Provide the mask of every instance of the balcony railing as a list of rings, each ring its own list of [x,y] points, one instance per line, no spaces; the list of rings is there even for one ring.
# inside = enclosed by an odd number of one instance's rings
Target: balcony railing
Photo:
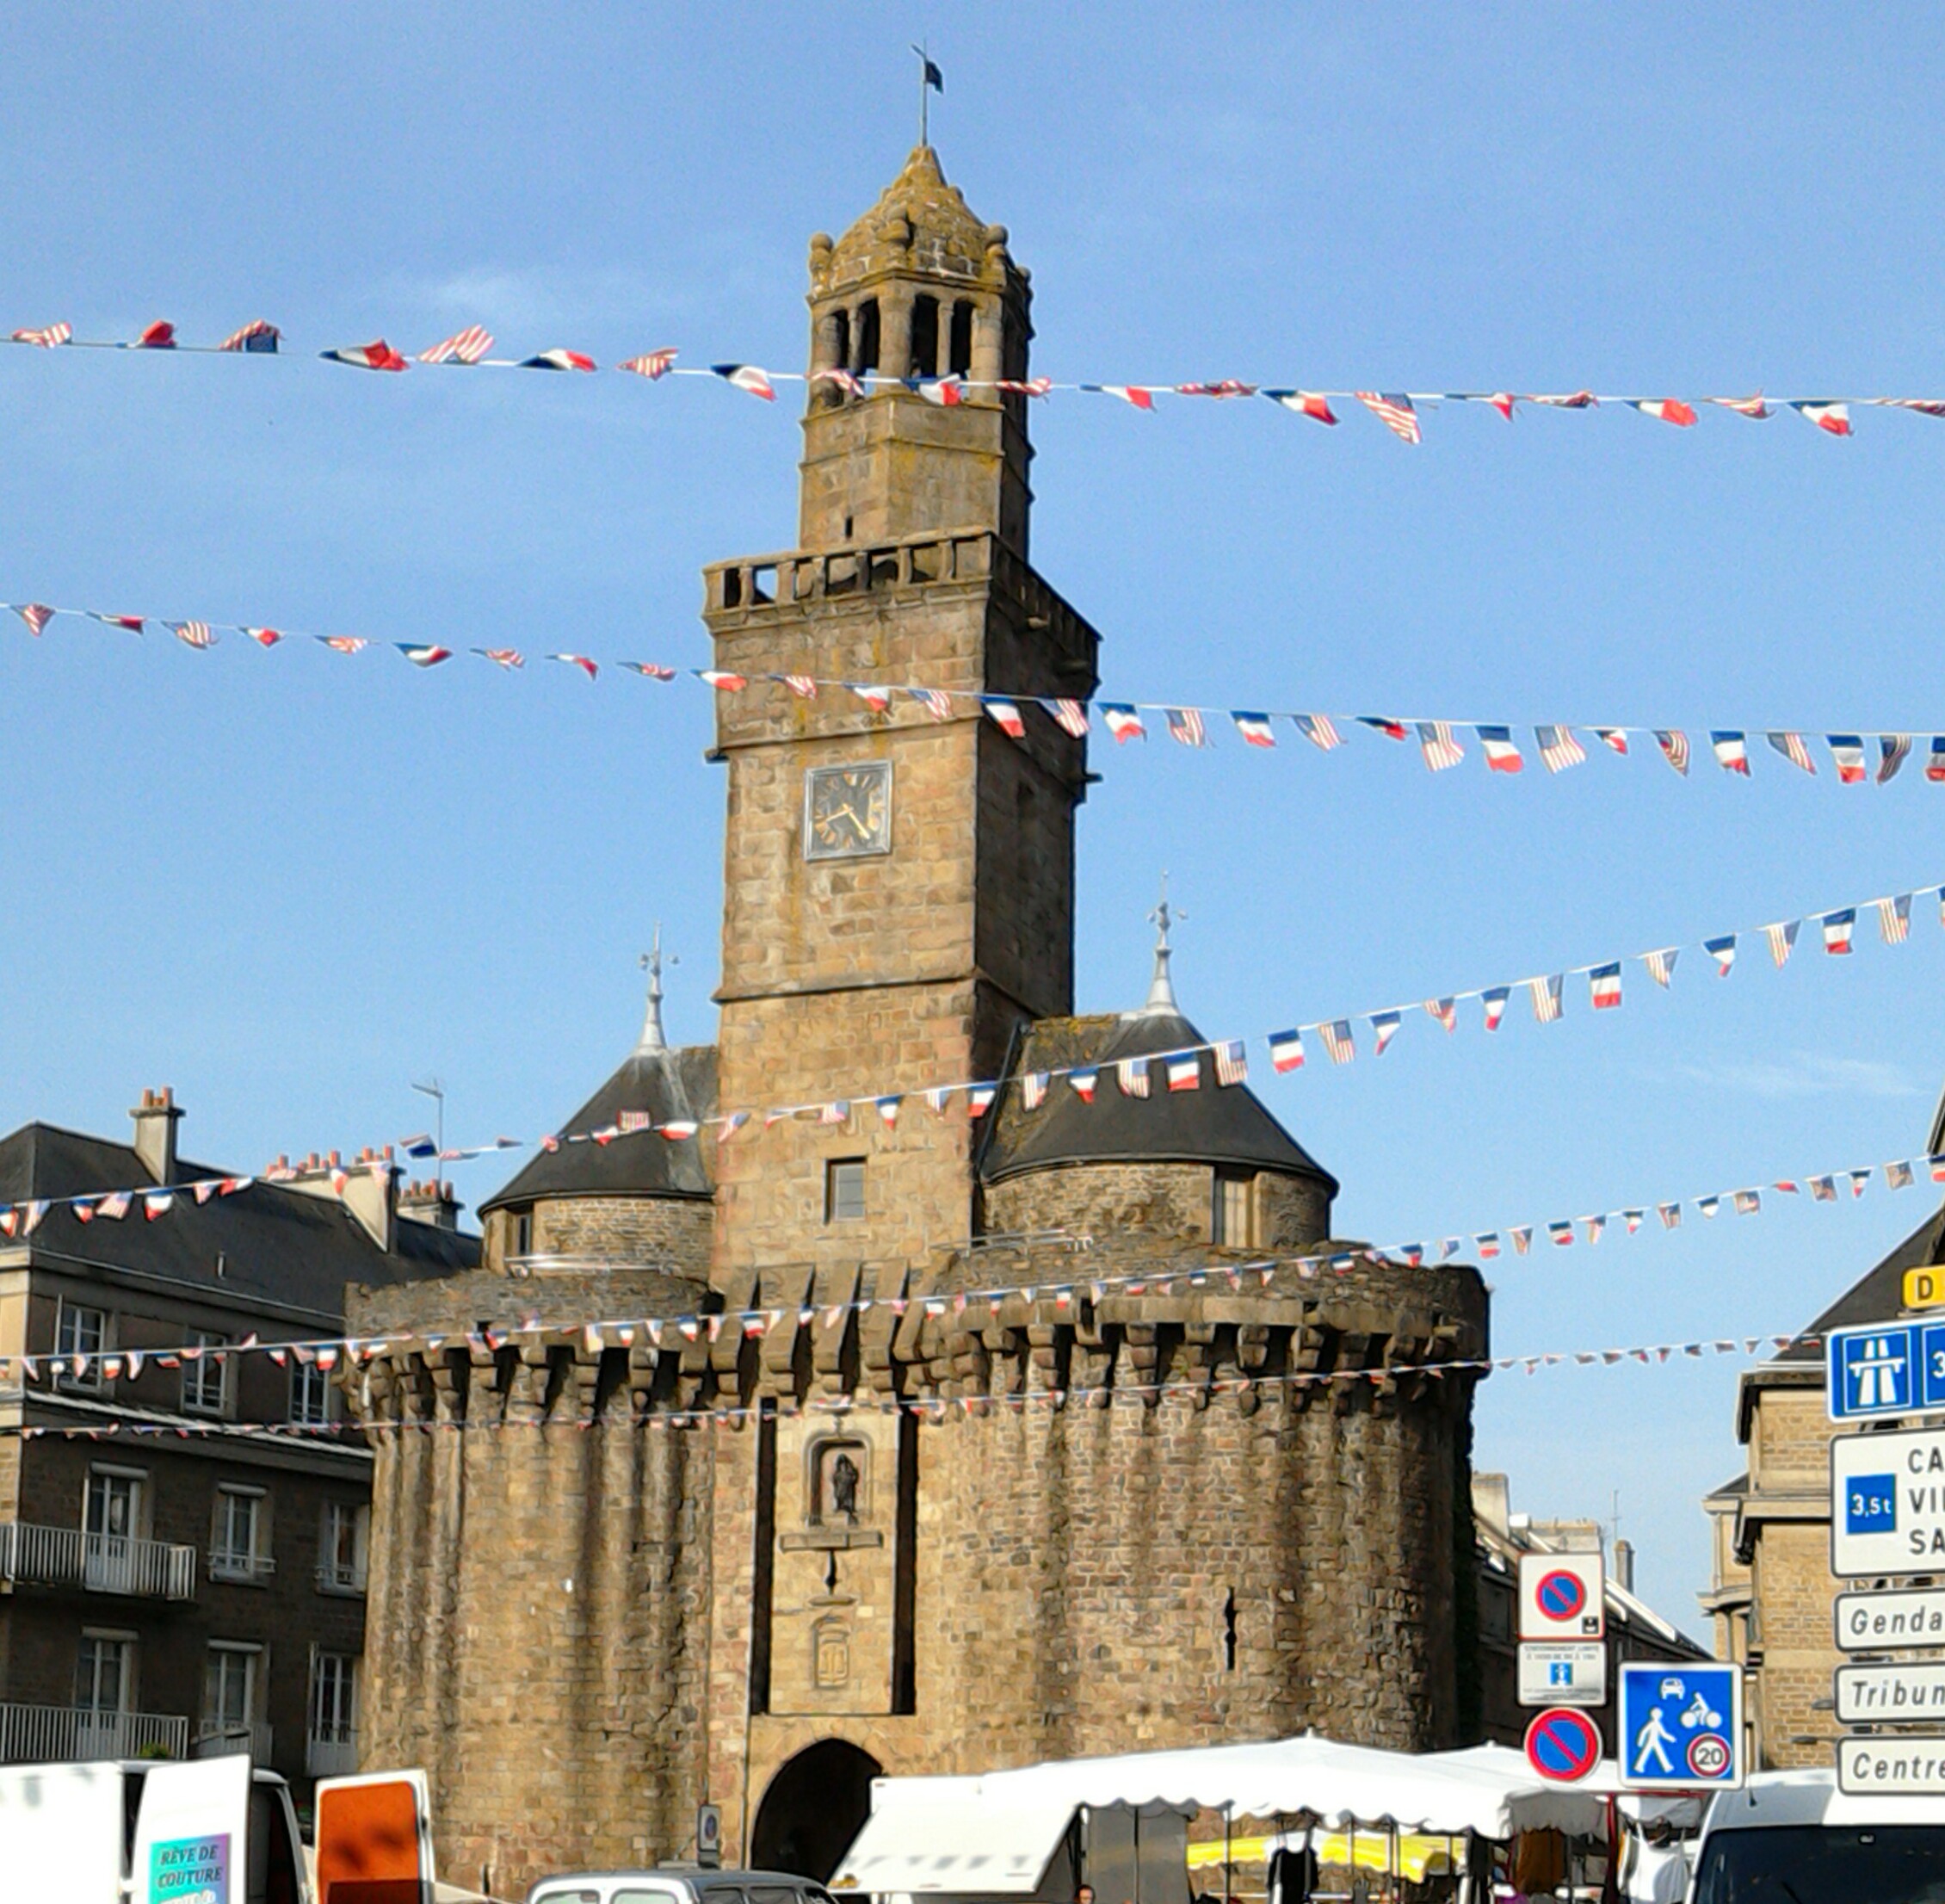
[[[355,1728],[335,1728],[329,1736],[311,1735],[307,1738],[305,1769],[306,1776],[320,1778],[349,1776],[358,1771],[357,1739]]]
[[[194,1598],[195,1553],[194,1547],[17,1522],[0,1523],[0,1580],[16,1585],[79,1586],[89,1592],[184,1601]]]
[[[319,1563],[315,1571],[316,1589],[322,1593],[344,1595],[363,1595],[367,1590],[366,1569],[361,1563],[348,1564],[327,1561]]]
[[[0,1764],[35,1764],[76,1760],[108,1760],[153,1756],[182,1759],[187,1753],[188,1722],[185,1717],[139,1713],[98,1711],[46,1705],[0,1703]]]
[[[270,1555],[212,1549],[208,1558],[208,1577],[212,1581],[251,1584],[269,1579],[275,1573],[275,1561]]]
[[[257,1764],[268,1764],[272,1754],[273,1727],[266,1722],[231,1724],[205,1719],[198,1722],[193,1755],[200,1759],[247,1752]]]

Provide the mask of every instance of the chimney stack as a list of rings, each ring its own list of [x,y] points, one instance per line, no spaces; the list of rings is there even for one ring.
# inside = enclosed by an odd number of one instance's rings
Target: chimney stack
[[[165,1085],[157,1090],[144,1089],[140,1103],[130,1112],[135,1127],[133,1147],[139,1159],[157,1184],[173,1184],[176,1171],[176,1125],[184,1114],[174,1103],[172,1087]]]
[[[409,1181],[398,1199],[398,1215],[447,1231],[458,1231],[460,1214],[464,1206],[457,1199],[454,1184],[435,1178],[423,1182]]]
[[[1623,1591],[1632,1592],[1633,1589],[1635,1554],[1633,1543],[1626,1539],[1616,1537],[1613,1543],[1613,1573],[1615,1582]]]

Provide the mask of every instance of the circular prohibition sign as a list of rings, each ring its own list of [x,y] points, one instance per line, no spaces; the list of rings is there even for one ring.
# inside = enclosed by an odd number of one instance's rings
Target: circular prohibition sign
[[[1543,1777],[1553,1782],[1571,1783],[1585,1778],[1597,1765],[1602,1751],[1599,1729],[1585,1713],[1573,1709],[1554,1708],[1541,1711],[1531,1722],[1525,1735],[1524,1750],[1530,1765]]]
[[[1558,1622],[1567,1622],[1576,1619],[1585,1608],[1587,1598],[1585,1585],[1579,1574],[1561,1568],[1549,1573],[1540,1580],[1535,1594],[1538,1608],[1547,1618]]]

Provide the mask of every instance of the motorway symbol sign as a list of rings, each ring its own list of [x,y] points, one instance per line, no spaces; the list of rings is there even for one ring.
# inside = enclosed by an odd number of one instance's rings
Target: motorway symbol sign
[[[1553,1555],[1522,1554],[1520,1557],[1518,1637],[1522,1641],[1596,1640],[1604,1637],[1604,1571],[1601,1554],[1596,1552]]]
[[[1837,1437],[1831,1443],[1831,1569],[1840,1577],[1865,1577],[1945,1572],[1945,1430],[1919,1430]]]
[[[1826,1396],[1829,1418],[1838,1422],[1897,1419],[1903,1416],[1945,1410],[1945,1321],[1911,1320],[1833,1330],[1826,1338]]]
[[[1840,1666],[1834,1675],[1835,1714],[1840,1723],[1904,1724],[1945,1720],[1945,1663],[1905,1661]]]
[[[1742,1667],[1715,1663],[1628,1662],[1622,1664],[1617,1734],[1621,1783],[1646,1790],[1695,1787],[1712,1789],[1740,1786],[1743,1777]]]
[[[1837,1783],[1840,1791],[1849,1795],[1945,1796],[1945,1736],[1907,1736],[1843,1739],[1838,1741]]]
[[[1524,1742],[1526,1755],[1536,1773],[1553,1782],[1571,1783],[1584,1778],[1594,1770],[1601,1757],[1602,1743],[1597,1726],[1584,1712],[1557,1707],[1539,1713],[1528,1727]]]
[[[1607,1699],[1607,1649],[1604,1641],[1542,1641],[1522,1643],[1518,1647],[1517,1686],[1519,1703],[1523,1706],[1602,1706]]]
[[[1879,1653],[1945,1646],[1945,1589],[1914,1589],[1868,1592],[1839,1593],[1833,1608],[1836,1643],[1840,1651]]]

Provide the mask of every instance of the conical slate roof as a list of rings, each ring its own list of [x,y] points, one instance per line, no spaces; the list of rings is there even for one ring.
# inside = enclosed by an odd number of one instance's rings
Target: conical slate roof
[[[1120,1162],[1190,1162],[1308,1177],[1324,1184],[1334,1196],[1338,1184],[1287,1133],[1245,1085],[1219,1086],[1212,1052],[1198,1054],[1199,1087],[1192,1091],[1170,1091],[1162,1066],[1151,1066],[1150,1094],[1144,1099],[1123,1095],[1112,1068],[1120,1059],[1177,1053],[1205,1042],[1201,1033],[1175,1008],[1171,997],[1165,1010],[1152,1006],[1139,1013],[1040,1020],[1023,1038],[1011,1076],[997,1105],[979,1170],[983,1181],[994,1183],[1032,1171],[1084,1164]],[[1091,1065],[1101,1068],[1094,1103],[1084,1101],[1062,1078],[1053,1079],[1040,1109],[1025,1110],[1018,1081],[1024,1073]]]
[[[592,1133],[614,1131],[627,1113],[641,1113],[651,1123],[699,1122],[713,1115],[716,1108],[716,1049],[713,1045],[670,1048],[644,1045],[633,1054],[574,1114],[562,1130],[565,1139],[556,1151],[543,1152],[479,1209],[481,1216],[503,1207],[553,1198],[580,1196],[709,1198],[713,1193],[707,1132],[675,1141],[648,1131],[615,1136],[606,1143],[593,1141]]]

